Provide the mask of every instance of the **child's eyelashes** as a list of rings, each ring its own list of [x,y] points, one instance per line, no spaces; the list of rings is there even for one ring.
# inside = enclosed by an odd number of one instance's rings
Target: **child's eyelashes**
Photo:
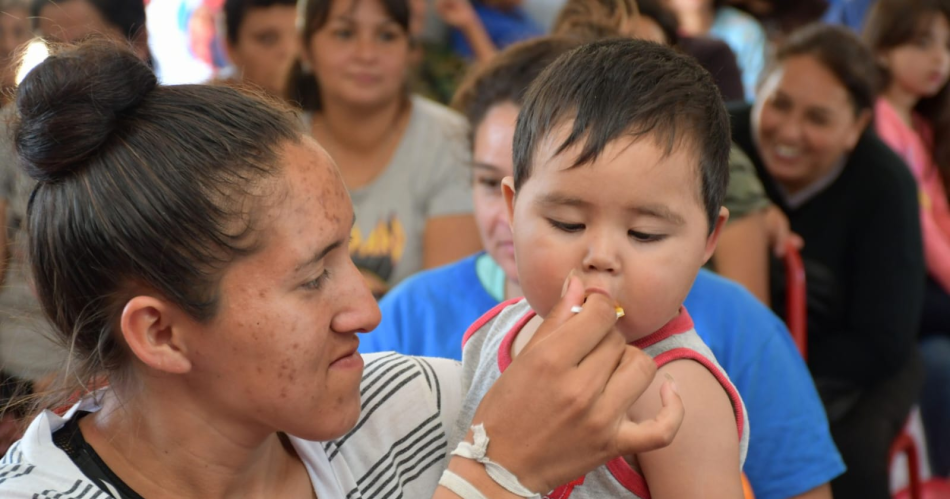
[[[656,234],[633,230],[627,230],[628,236],[638,242],[647,243],[657,242],[666,238],[667,234]],[[586,225],[579,223],[569,223],[547,218],[548,222],[556,229],[568,233],[577,233],[586,229]]]
[[[666,238],[666,235],[662,234],[652,234],[631,230],[628,231],[628,235],[637,241],[647,243],[660,241]]]
[[[326,280],[328,280],[330,276],[329,270],[324,270],[324,272],[319,276],[317,278],[307,282],[301,286],[305,289],[315,291],[321,289]]]
[[[583,224],[569,223],[563,222],[548,218],[548,222],[556,229],[569,233],[574,233],[582,231],[586,226]]]

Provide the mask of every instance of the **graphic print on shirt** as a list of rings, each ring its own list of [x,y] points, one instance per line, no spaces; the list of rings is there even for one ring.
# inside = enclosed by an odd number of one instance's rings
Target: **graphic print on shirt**
[[[388,287],[387,283],[393,274],[395,268],[402,258],[406,243],[406,233],[403,225],[395,214],[391,213],[386,219],[379,219],[368,235],[364,236],[358,224],[352,228],[349,249],[350,254],[356,266],[360,269],[374,294],[381,295]]]

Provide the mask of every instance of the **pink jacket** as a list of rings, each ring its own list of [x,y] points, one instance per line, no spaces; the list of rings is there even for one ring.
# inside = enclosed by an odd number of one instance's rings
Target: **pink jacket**
[[[919,190],[921,222],[926,263],[929,274],[950,294],[950,207],[942,179],[932,156],[933,133],[929,124],[922,117],[914,115],[913,128],[905,124],[892,105],[883,98],[879,98],[875,107],[876,115],[876,130],[881,139],[900,155],[910,169],[917,182]]]

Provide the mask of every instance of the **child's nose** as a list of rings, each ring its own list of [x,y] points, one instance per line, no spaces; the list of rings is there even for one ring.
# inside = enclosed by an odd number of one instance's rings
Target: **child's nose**
[[[613,274],[620,272],[620,262],[616,252],[611,249],[611,245],[605,241],[598,241],[593,244],[591,244],[584,259],[583,264],[584,269],[589,272],[604,272]]]

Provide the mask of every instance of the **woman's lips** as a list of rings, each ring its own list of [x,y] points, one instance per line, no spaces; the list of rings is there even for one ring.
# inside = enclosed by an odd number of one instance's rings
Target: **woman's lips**
[[[353,349],[335,360],[329,365],[329,368],[334,369],[344,369],[363,368],[363,359],[357,350]]]

